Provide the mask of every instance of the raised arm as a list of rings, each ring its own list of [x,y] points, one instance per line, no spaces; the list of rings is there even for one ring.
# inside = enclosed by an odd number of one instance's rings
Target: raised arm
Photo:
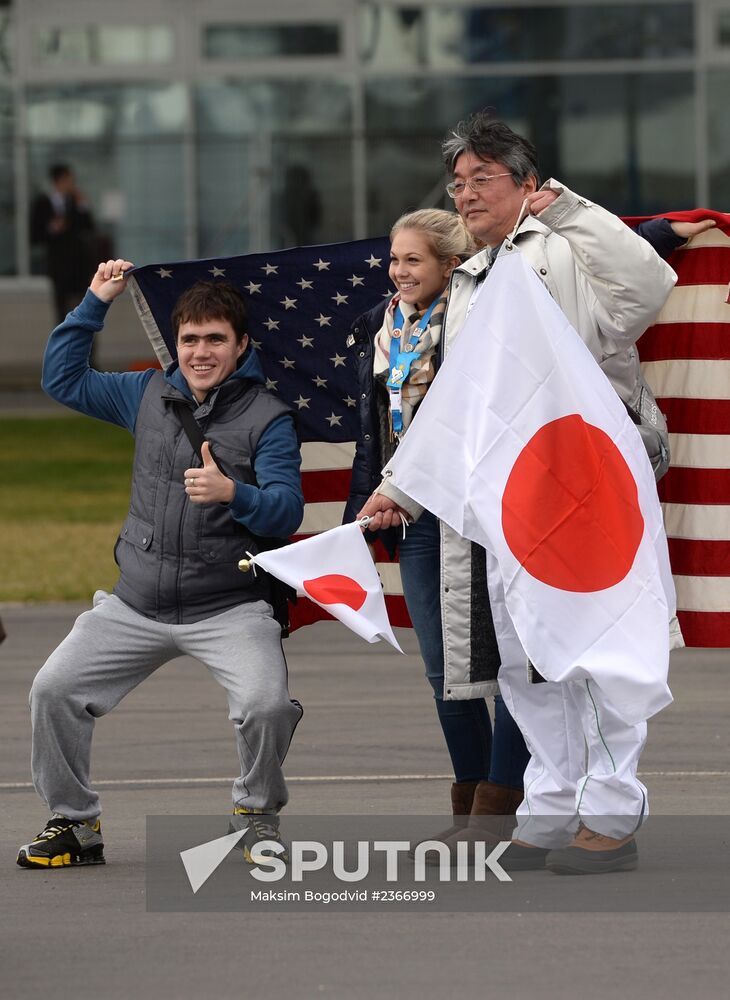
[[[104,321],[111,302],[125,290],[125,280],[113,280],[114,276],[133,267],[131,262],[119,259],[100,264],[84,299],[51,334],[44,357],[42,381],[43,389],[58,402],[81,413],[124,427],[133,432],[140,401],[152,372],[103,373],[90,368],[89,361],[94,335],[103,328]]]
[[[615,215],[576,194],[556,180],[550,178],[540,190],[528,196],[528,206],[544,225],[567,241],[591,311],[603,334],[611,339],[628,344],[633,343],[652,322],[662,307],[676,280],[676,274],[643,239],[630,229]]]

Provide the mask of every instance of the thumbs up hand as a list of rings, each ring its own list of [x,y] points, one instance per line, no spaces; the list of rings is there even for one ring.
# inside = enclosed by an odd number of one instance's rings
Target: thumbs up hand
[[[215,503],[231,503],[235,493],[235,485],[233,480],[223,474],[216,464],[210,452],[210,444],[206,441],[202,444],[201,452],[203,463],[202,468],[190,468],[184,472],[184,482],[185,490],[191,502],[198,504]]]

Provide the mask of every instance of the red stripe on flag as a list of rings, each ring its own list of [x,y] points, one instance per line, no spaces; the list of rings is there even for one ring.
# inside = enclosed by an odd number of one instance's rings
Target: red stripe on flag
[[[730,399],[725,400],[669,397],[657,397],[657,403],[667,420],[669,431],[676,433],[699,434],[717,434],[726,435],[730,434]]]
[[[730,360],[730,333],[726,323],[666,323],[652,326],[642,336],[638,342],[639,354],[642,362],[684,359]],[[730,323],[730,306],[728,312],[728,320]]]
[[[397,627],[411,628],[413,627],[408,613],[404,597],[399,595],[386,595],[385,601],[389,619],[392,626]]]
[[[700,504],[704,505],[721,504],[730,504],[730,469],[704,469],[677,467],[671,467],[657,485],[661,502],[680,504]]]
[[[671,569],[674,575],[685,576],[716,576],[725,577],[730,576],[730,545],[727,540],[701,540],[669,537],[668,542]]]
[[[317,471],[306,471],[302,473],[302,487],[306,503],[346,501],[349,495],[351,473],[351,469],[344,469]]]
[[[374,545],[376,561],[386,563],[395,563],[399,562],[398,554],[396,553],[395,557],[391,557],[382,541],[378,537]]]
[[[671,264],[677,269],[678,278],[677,286],[700,285],[726,285],[730,276],[730,246],[709,246],[677,251],[670,259]]]
[[[688,612],[679,610],[678,616],[685,643],[689,647],[722,648],[730,647],[730,613],[716,612]]]

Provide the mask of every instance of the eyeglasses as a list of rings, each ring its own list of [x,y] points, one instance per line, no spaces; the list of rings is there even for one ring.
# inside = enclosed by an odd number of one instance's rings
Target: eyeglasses
[[[450,198],[455,199],[463,194],[467,186],[476,193],[478,193],[487,187],[490,181],[500,177],[508,176],[512,176],[512,172],[505,172],[492,175],[477,175],[465,180],[452,181],[446,185],[446,191]]]

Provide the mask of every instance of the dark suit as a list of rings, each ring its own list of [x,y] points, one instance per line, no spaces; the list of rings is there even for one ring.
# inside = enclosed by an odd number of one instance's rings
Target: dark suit
[[[90,210],[72,195],[65,196],[62,211],[47,194],[40,194],[34,200],[31,208],[30,233],[32,243],[44,245],[46,252],[46,271],[53,285],[55,310],[58,323],[62,322],[68,312],[83,296],[90,282],[94,268],[94,222]],[[58,219],[65,219],[65,226],[58,232],[53,232],[52,223]]]

